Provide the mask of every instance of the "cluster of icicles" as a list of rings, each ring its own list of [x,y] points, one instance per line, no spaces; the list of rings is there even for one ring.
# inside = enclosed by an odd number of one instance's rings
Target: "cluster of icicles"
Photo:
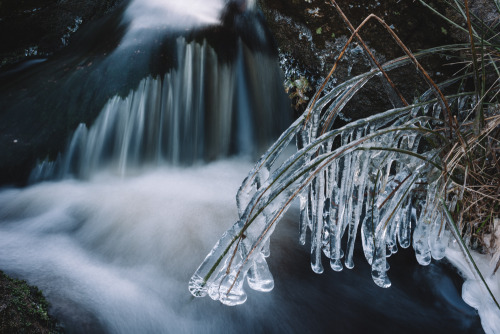
[[[439,172],[431,162],[437,159],[436,151],[430,150],[422,153],[417,150],[425,133],[416,128],[430,128],[442,112],[441,101],[431,99],[431,91],[426,92],[419,101],[409,107],[397,108],[351,123],[339,129],[331,130],[331,125],[349,99],[371,78],[377,75],[377,70],[373,70],[336,87],[322,97],[288,128],[260,159],[243,183],[237,195],[239,219],[220,239],[191,278],[189,289],[194,296],[202,297],[207,295],[228,305],[242,304],[247,298],[244,289],[245,278],[251,288],[260,291],[270,291],[275,284],[265,259],[270,255],[269,242],[276,224],[297,197],[300,202],[300,243],[305,245],[310,230],[311,265],[314,272],[323,273],[322,253],[328,258],[332,269],[336,271],[354,267],[353,252],[359,230],[365,257],[371,266],[374,283],[382,287],[390,287],[387,258],[401,247],[406,248],[413,244],[418,262],[423,265],[429,264],[432,258],[439,259],[444,257],[451,233],[446,229],[436,194],[440,183]],[[278,167],[273,165],[295,137],[298,150]],[[449,101],[455,105],[467,103],[467,98],[457,98]]]

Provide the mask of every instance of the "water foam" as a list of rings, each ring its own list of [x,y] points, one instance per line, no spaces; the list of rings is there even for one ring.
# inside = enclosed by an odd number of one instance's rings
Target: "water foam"
[[[177,29],[182,29],[219,24],[222,11],[225,5],[225,0],[186,0],[182,1],[174,0],[134,0],[127,9],[126,16],[131,22],[131,30],[147,29],[161,27],[167,27]]]
[[[464,278],[465,282],[462,288],[462,296],[464,301],[469,305],[478,311],[484,331],[488,334],[500,333],[500,312],[497,305],[494,302],[481,279],[470,265],[465,256],[459,249],[455,242],[453,245],[446,250],[446,257],[460,272]],[[495,265],[490,256],[472,252],[472,255],[487,284],[497,301],[500,300],[500,274],[494,271]]]
[[[192,272],[224,228],[230,225],[237,215],[234,203],[234,195],[241,179],[249,167],[246,162],[227,161],[183,170],[172,168],[156,169],[142,175],[123,180],[103,172],[87,182],[71,180],[41,183],[26,189],[13,189],[0,192],[0,243],[2,247],[0,263],[3,270],[17,274],[39,286],[56,305],[56,313],[65,320],[92,316],[98,318],[82,322],[96,322],[108,332],[155,332],[162,328],[174,333],[188,327],[192,330],[200,329],[195,321],[188,321],[176,310],[188,307],[191,299],[186,285]],[[197,303],[189,312],[198,312],[203,304]],[[189,319],[198,318],[191,314]]]

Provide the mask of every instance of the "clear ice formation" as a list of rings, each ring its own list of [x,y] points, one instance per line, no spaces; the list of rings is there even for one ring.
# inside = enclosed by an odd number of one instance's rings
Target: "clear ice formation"
[[[239,219],[220,239],[194,274],[189,284],[189,290],[195,297],[207,296],[228,305],[236,305],[245,302],[244,282],[246,277],[250,288],[260,291],[270,291],[273,287],[273,279],[265,259],[269,254],[269,241],[276,224],[297,197],[300,203],[299,242],[304,245],[309,234],[311,249],[311,267],[316,274],[324,271],[324,256],[329,259],[330,267],[336,271],[354,267],[353,252],[359,232],[365,257],[371,267],[372,280],[380,287],[389,287],[391,283],[387,274],[389,267],[387,258],[398,251],[398,247],[407,248],[413,245],[418,263],[428,265],[432,259],[442,259],[450,237],[439,208],[436,192],[440,185],[440,172],[434,164],[439,158],[434,150],[421,148],[428,132],[416,130],[438,125],[442,109],[440,100],[434,98],[430,89],[409,107],[397,108],[353,122],[339,129],[332,129],[331,125],[346,104],[368,80],[380,74],[376,68],[368,72],[335,87],[309,106],[308,110],[289,127],[261,158],[243,182],[237,195]],[[279,166],[275,166],[277,159],[295,137],[298,150]],[[407,63],[407,59],[401,58],[383,65],[387,71]],[[458,96],[448,101],[455,106],[470,102],[469,96]]]

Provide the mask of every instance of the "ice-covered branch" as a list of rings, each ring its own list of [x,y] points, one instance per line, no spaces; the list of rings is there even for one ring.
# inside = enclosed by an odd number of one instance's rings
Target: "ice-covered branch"
[[[329,259],[332,270],[341,271],[344,265],[350,269],[354,267],[353,252],[359,230],[365,257],[372,267],[372,276],[375,283],[382,287],[390,286],[387,257],[397,252],[398,246],[405,248],[411,246],[411,234],[417,259],[422,265],[430,264],[431,258],[442,259],[450,235],[443,225],[442,212],[436,209],[436,192],[441,185],[437,148],[420,149],[422,139],[440,134],[432,129],[441,124],[440,118],[441,108],[438,101],[429,99],[429,92],[422,95],[419,101],[407,107],[394,109],[353,122],[339,129],[332,130],[331,125],[344,106],[366,82],[378,72],[374,70],[357,77],[327,92],[284,132],[263,156],[243,182],[237,196],[239,219],[222,237],[192,277],[189,288],[193,295],[210,297],[229,305],[241,304],[246,300],[244,285],[245,277],[252,289],[268,292],[275,285],[265,259],[269,254],[269,239],[277,223],[296,197],[300,202],[299,241],[305,245],[308,231],[311,239],[311,267],[316,274],[323,272],[323,254]],[[298,149],[279,166],[274,166],[294,137]],[[458,103],[464,103],[468,96],[451,98]],[[397,62],[391,62],[388,66],[396,66]],[[341,246],[346,239],[346,248]]]

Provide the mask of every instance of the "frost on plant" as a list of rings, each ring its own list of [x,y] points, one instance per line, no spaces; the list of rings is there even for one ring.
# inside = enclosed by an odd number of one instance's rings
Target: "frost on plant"
[[[336,87],[311,102],[306,112],[289,127],[261,158],[243,182],[237,195],[239,219],[220,239],[192,277],[188,288],[194,296],[208,296],[225,304],[234,305],[246,302],[245,278],[251,288],[260,291],[270,291],[273,287],[273,278],[266,262],[269,252],[269,240],[277,223],[295,199],[300,202],[299,237],[300,243],[305,244],[308,237],[311,242],[311,266],[314,272],[322,274],[327,258],[331,268],[336,271],[354,267],[353,254],[356,238],[361,238],[364,255],[371,266],[374,283],[382,287],[390,287],[387,258],[401,248],[414,247],[418,263],[428,265],[432,259],[443,259],[450,235],[443,225],[437,194],[442,182],[438,165],[438,148],[424,147],[431,129],[441,125],[442,101],[435,98],[429,90],[410,106],[393,109],[349,124],[339,129],[332,129],[332,124],[345,105],[368,80],[380,74],[376,68]],[[276,162],[294,138],[297,150],[279,166]],[[403,57],[384,64],[385,71],[407,64],[409,58]],[[456,105],[469,102],[469,96],[457,96],[447,101]]]

